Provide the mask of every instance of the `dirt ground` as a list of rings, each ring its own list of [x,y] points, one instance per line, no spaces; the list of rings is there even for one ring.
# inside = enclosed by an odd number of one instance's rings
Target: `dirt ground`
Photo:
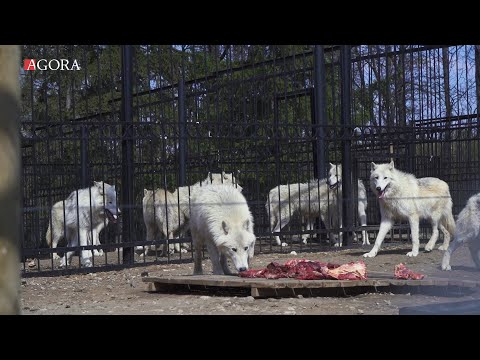
[[[142,273],[148,272],[150,276],[189,275],[193,273],[193,263],[153,265],[120,270],[64,276],[40,277],[23,278],[21,288],[21,308],[23,314],[137,314],[141,315],[154,314],[173,314],[178,315],[201,314],[243,314],[308,315],[313,314],[390,315],[399,314],[399,309],[406,306],[453,302],[480,299],[480,289],[450,293],[439,291],[431,294],[419,293],[396,293],[375,292],[343,297],[310,297],[258,299],[245,295],[203,293],[189,294],[173,294],[148,292],[148,284],[142,282]],[[384,272],[393,275],[394,266],[402,261],[413,270],[431,276],[455,279],[480,280],[480,272],[475,269],[467,248],[462,247],[452,256],[452,272],[442,272],[439,267],[443,255],[443,251],[435,250],[430,253],[424,253],[422,244],[420,254],[415,258],[409,258],[405,255],[411,248],[410,244],[386,244],[374,259],[365,259],[360,256],[367,250],[359,247],[338,250],[334,249],[324,252],[306,252],[295,255],[289,254],[262,254],[254,256],[252,268],[262,268],[272,261],[284,262],[292,258],[302,258],[339,263],[364,260],[367,266],[367,271]],[[211,270],[210,260],[204,260],[205,273]]]

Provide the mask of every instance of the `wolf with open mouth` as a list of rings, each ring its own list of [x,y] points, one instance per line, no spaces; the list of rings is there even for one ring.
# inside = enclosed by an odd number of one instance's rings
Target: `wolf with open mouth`
[[[92,187],[73,191],[66,199],[58,202],[53,205],[46,235],[47,242],[52,248],[56,248],[58,243],[61,238],[65,238],[68,246],[74,246],[99,245],[99,232],[109,223],[117,223],[120,210],[117,205],[117,197],[115,187],[104,182],[95,182]],[[92,250],[81,250],[81,262],[83,266],[88,267],[92,266]],[[75,252],[70,251],[61,259],[60,266],[64,266],[71,261],[71,257]],[[94,250],[94,255],[101,255],[101,251]],[[54,254],[54,258],[58,258],[58,254]]]
[[[425,247],[425,251],[432,251],[438,238],[440,228],[444,236],[444,244],[438,248],[443,251],[448,248],[451,236],[453,236],[455,229],[455,223],[452,213],[452,201],[447,183],[442,180],[433,177],[417,178],[413,175],[400,171],[394,167],[394,161],[384,164],[371,163],[370,185],[373,192],[378,198],[381,216],[380,228],[374,245],[371,251],[365,254],[364,257],[375,257],[386,235],[392,227],[395,220],[408,220],[411,229],[412,239],[412,251],[407,256],[417,256],[419,251],[419,219],[429,220],[432,226],[432,234],[429,241]]]

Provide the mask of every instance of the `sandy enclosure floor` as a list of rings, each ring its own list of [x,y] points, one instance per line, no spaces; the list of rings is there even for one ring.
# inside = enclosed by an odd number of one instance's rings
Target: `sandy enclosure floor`
[[[193,273],[193,263],[152,265],[119,270],[76,275],[23,278],[21,288],[21,308],[23,314],[174,314],[178,315],[197,314],[274,314],[278,315],[309,314],[398,314],[401,307],[408,306],[451,302],[480,299],[480,290],[461,291],[452,293],[437,291],[431,294],[375,292],[343,297],[309,297],[254,299],[253,297],[240,294],[216,293],[172,294],[149,292],[147,284],[142,282],[142,273],[148,272],[150,276],[189,275]],[[394,266],[402,261],[413,270],[427,275],[453,279],[480,280],[480,272],[475,269],[467,248],[461,247],[452,258],[453,271],[447,272],[441,271],[439,266],[443,255],[443,251],[435,250],[430,253],[421,252],[416,258],[409,258],[405,255],[411,248],[411,244],[407,244],[386,245],[374,259],[365,259],[360,256],[367,251],[360,247],[322,252],[303,252],[296,255],[286,254],[262,254],[254,256],[252,268],[262,268],[272,261],[283,262],[292,258],[302,258],[339,263],[362,260],[367,264],[367,271],[383,272],[393,275]],[[211,272],[210,262],[207,258],[204,262],[205,273]]]

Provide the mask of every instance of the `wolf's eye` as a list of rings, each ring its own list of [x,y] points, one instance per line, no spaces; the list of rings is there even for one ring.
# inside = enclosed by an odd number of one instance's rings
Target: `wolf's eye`
[[[248,249],[248,246],[244,248],[245,251],[249,250]]]
[[[380,178],[377,176],[374,178],[378,180]]]
[[[237,249],[236,248],[232,248],[232,251],[237,252]]]
[[[388,179],[386,178],[388,177],[384,177],[384,180]]]

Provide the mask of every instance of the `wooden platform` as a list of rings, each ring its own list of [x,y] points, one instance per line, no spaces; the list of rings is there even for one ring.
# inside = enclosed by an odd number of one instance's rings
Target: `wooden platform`
[[[186,292],[202,291],[206,292],[237,291],[248,294],[256,298],[261,297],[308,296],[335,296],[350,295],[367,292],[380,291],[402,292],[428,290],[446,291],[466,289],[480,287],[480,281],[456,280],[428,277],[422,280],[403,280],[393,279],[390,274],[376,273],[369,273],[369,280],[308,280],[284,279],[242,278],[235,276],[216,275],[186,276],[147,276],[143,278],[143,282],[149,283],[149,290],[161,292],[181,291]]]

